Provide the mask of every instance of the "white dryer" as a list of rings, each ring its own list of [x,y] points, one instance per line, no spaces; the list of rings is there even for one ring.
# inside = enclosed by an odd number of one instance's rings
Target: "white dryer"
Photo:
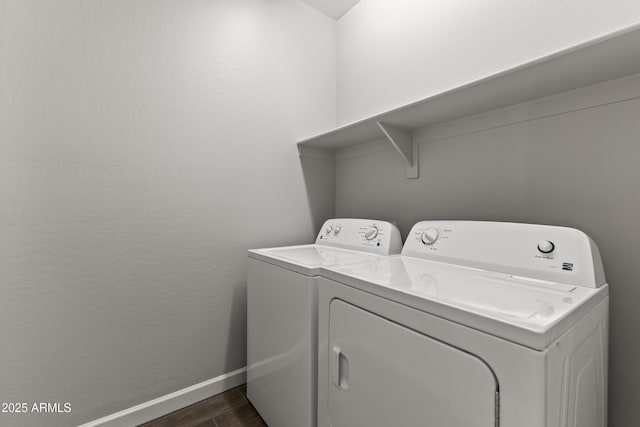
[[[253,250],[249,251],[247,305],[247,333],[248,337],[247,362],[247,388],[248,398],[269,426],[278,427],[309,427],[317,425],[317,280],[321,267],[343,265],[367,261],[375,261],[389,254],[399,254],[402,244],[399,231],[393,224],[383,221],[360,219],[333,219],[326,221],[316,239],[315,244]]]
[[[571,228],[524,224],[456,221],[425,221],[413,226],[400,256],[356,264],[323,268],[319,285],[318,427],[430,426],[435,427],[606,427],[607,411],[608,291],[597,246],[586,234]]]

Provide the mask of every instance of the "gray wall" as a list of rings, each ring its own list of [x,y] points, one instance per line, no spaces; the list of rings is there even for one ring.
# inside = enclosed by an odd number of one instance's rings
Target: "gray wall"
[[[640,419],[640,371],[634,364],[640,357],[640,284],[634,269],[640,252],[640,189],[639,113],[636,100],[562,115],[563,106],[570,104],[577,109],[637,96],[640,84],[637,80],[582,97],[572,94],[548,103],[538,103],[415,133],[420,141],[420,180],[405,180],[404,166],[392,152],[383,151],[388,144],[371,143],[338,152],[336,187],[337,216],[365,216],[396,219],[405,233],[417,220],[439,218],[520,221],[571,225],[590,233],[600,245],[612,287],[611,312],[611,378],[610,411],[611,427],[636,426]],[[433,2],[418,0],[363,0],[337,22],[337,120],[340,125],[426,97],[630,26],[640,23],[640,3],[636,0],[614,0],[606,2],[586,2],[581,0],[489,1],[464,0]]]
[[[611,427],[630,427],[640,421],[640,370],[637,365],[640,358],[640,278],[638,272],[640,243],[640,75],[433,128],[416,131],[415,135],[420,144],[420,179],[406,180],[404,167],[396,153],[375,142],[338,152],[336,170],[336,216],[378,218],[397,221],[404,236],[416,221],[428,219],[462,219],[524,222],[570,226],[587,232],[599,245],[611,290],[609,414]]]
[[[461,85],[618,30],[640,22],[640,2],[636,0],[587,1],[583,0],[460,0],[438,1],[412,0],[362,0],[337,22],[338,93],[337,114],[339,124],[345,124]]]
[[[0,415],[0,426],[68,426],[80,424],[227,373],[245,366],[245,289],[247,248],[311,241],[320,221],[333,213],[333,171],[307,159],[302,170],[294,141],[305,134],[335,126],[335,22],[297,0],[0,0],[0,326],[0,402],[71,402],[71,414]],[[313,182],[308,194],[303,176]],[[321,204],[331,194],[331,204]]]

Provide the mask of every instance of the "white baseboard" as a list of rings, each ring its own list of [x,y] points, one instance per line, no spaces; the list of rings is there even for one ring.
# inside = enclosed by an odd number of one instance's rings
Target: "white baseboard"
[[[246,382],[246,367],[245,367],[194,385],[124,410],[79,426],[80,427],[132,427],[152,420],[235,387]]]

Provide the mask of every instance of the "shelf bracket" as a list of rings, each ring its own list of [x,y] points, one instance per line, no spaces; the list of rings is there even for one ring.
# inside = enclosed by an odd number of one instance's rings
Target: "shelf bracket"
[[[402,129],[377,121],[376,123],[403,160],[406,166],[406,178],[411,179],[418,178],[418,161],[419,157],[418,152],[418,146],[413,139],[412,131]]]

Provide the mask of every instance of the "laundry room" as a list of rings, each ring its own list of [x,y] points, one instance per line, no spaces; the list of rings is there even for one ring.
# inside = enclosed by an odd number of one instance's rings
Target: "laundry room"
[[[640,282],[635,271],[640,247],[640,143],[640,2],[633,0],[589,1],[578,0],[0,0],[0,321],[4,335],[0,353],[0,427],[142,426],[401,427],[633,427],[640,424]]]

